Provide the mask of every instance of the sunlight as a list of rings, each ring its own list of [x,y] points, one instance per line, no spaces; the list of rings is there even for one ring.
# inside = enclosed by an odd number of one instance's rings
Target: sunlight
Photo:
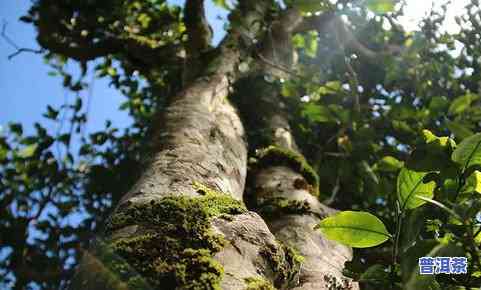
[[[445,1],[433,0],[406,0],[407,4],[405,8],[405,16],[401,17],[400,23],[409,31],[416,30],[420,21],[421,21],[423,17],[427,16],[433,7],[434,2],[434,9],[440,9],[440,5]],[[464,6],[469,3],[469,0],[454,0],[449,4],[447,12],[446,19],[444,25],[444,30],[450,33],[455,33],[459,31],[459,28],[455,21],[455,16],[463,15]]]

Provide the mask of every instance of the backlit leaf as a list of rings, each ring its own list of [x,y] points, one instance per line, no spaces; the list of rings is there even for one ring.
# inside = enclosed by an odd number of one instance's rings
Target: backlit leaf
[[[457,145],[456,144],[454,140],[448,137],[439,137],[435,135],[430,131],[426,129],[422,130],[423,136],[426,142],[426,144],[430,144],[433,143],[440,146],[441,147],[445,147],[449,145],[453,148]]]
[[[35,153],[36,150],[38,146],[38,144],[32,144],[25,147],[18,153],[19,157],[26,158],[32,157]]]
[[[455,121],[448,121],[446,124],[446,125],[451,132],[455,135],[455,137],[461,140],[473,135],[473,131],[472,131],[465,125],[459,122]]]
[[[478,133],[467,138],[463,140],[452,154],[451,158],[455,162],[461,166],[467,168],[473,165],[481,165],[481,133]]]
[[[332,114],[327,107],[310,103],[311,104],[306,104],[302,112],[302,115],[310,120],[310,121],[315,122],[326,122],[335,121],[335,117]]]
[[[461,193],[468,192],[474,192],[481,193],[481,172],[477,170],[475,170],[466,180],[466,184],[462,187],[461,192]]]
[[[402,168],[404,164],[404,162],[400,161],[394,157],[390,156],[386,156],[376,163],[375,168],[376,170],[384,172],[395,172]]]
[[[434,181],[426,182],[425,183],[424,179],[429,172],[419,172],[403,168],[400,172],[398,176],[397,183],[397,192],[399,201],[402,209],[411,209],[416,208],[427,202],[416,197],[417,196],[423,196],[429,198],[433,197],[434,190],[436,185]]]
[[[372,247],[381,244],[391,237],[382,221],[372,214],[366,212],[346,211],[342,211],[333,216],[323,219],[317,226],[326,237],[330,239],[352,247],[361,248]]]
[[[462,96],[455,99],[451,104],[448,111],[451,114],[459,114],[463,113],[466,109],[468,109],[473,101],[476,100],[477,96],[472,94],[467,94]]]

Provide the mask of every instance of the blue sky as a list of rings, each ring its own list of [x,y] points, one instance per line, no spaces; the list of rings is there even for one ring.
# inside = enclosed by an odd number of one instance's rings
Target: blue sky
[[[22,53],[10,60],[7,57],[17,50],[0,37],[0,132],[10,122],[17,122],[22,123],[26,134],[34,133],[34,123],[39,122],[53,133],[57,131],[57,124],[42,117],[47,105],[57,108],[67,102],[74,102],[75,94],[63,88],[61,77],[49,76],[48,72],[53,70],[44,62],[42,54]],[[120,128],[129,127],[131,120],[126,111],[119,111],[119,105],[127,99],[111,86],[110,88],[108,79],[94,79],[91,71],[86,78],[92,88],[79,92],[84,98],[84,103],[90,98],[87,132],[93,132],[104,129],[105,120],[111,120],[114,126]],[[18,21],[19,17],[25,15],[31,4],[30,0],[0,0],[0,30],[3,24],[7,23],[6,34],[18,47],[35,49],[39,48],[36,39],[36,31],[32,25]],[[209,20],[214,30],[214,43],[218,43],[224,35],[223,24],[228,12],[215,7],[209,0],[206,8]],[[87,216],[81,212],[74,212],[62,221],[75,226]],[[71,61],[68,65],[67,71],[74,74],[79,74],[78,65]],[[41,235],[31,226],[29,234],[30,240]],[[47,213],[54,211],[53,207],[47,207],[40,219],[46,218]],[[170,3],[182,5],[184,1],[180,0],[171,0]],[[0,259],[4,258],[8,253],[9,252],[0,252]],[[79,142],[79,138],[74,138],[72,142]],[[72,144],[74,148],[78,147],[78,143]]]
[[[51,130],[55,130],[54,124],[45,119],[41,116],[45,111],[48,104],[56,108],[68,101],[73,101],[75,95],[62,87],[62,78],[49,76],[48,72],[52,70],[44,63],[42,55],[31,53],[23,53],[9,60],[8,56],[16,50],[4,40],[0,38],[0,124],[4,129],[8,122],[19,122],[23,124],[26,132],[33,132],[33,122],[39,122]],[[118,110],[119,105],[126,99],[113,88],[109,87],[107,79],[97,79],[93,81],[91,91],[86,90],[80,93],[91,101],[88,119],[87,132],[92,132],[103,129],[106,119],[112,120],[114,125],[121,128],[130,125],[130,119],[125,111]],[[6,34],[20,47],[38,49],[39,47],[35,39],[36,33],[32,25],[17,21],[19,17],[26,14],[31,4],[30,0],[0,0],[0,24],[7,23]],[[214,42],[218,43],[223,35],[223,21],[218,18],[226,19],[226,12],[213,6],[212,2],[208,1],[206,8],[209,20],[214,28]],[[74,63],[68,63],[68,71],[78,73],[78,66]],[[182,5],[184,0],[172,0],[168,2]],[[93,79],[91,73],[86,79],[90,83]]]
[[[42,117],[48,103],[56,109],[67,101],[73,101],[75,96],[72,92],[67,91],[62,87],[62,78],[49,76],[48,72],[52,70],[44,63],[42,55],[30,53],[23,53],[8,61],[8,56],[16,51],[13,47],[0,38],[0,127],[4,127],[9,122],[19,122],[23,124],[26,133],[33,133],[33,122],[40,122],[53,132],[55,125]],[[121,111],[117,108],[126,98],[109,86],[107,79],[96,79],[91,90],[80,92],[84,96],[90,99],[90,106],[87,132],[93,132],[104,128],[105,121],[109,119],[113,122],[113,126],[122,128],[129,126],[131,120],[125,111]],[[19,22],[18,18],[26,13],[31,4],[31,0],[0,0],[0,29],[3,22],[7,22],[6,34],[20,47],[39,49],[35,39],[36,33],[32,25]],[[431,6],[432,0],[406,0],[409,4],[406,17],[403,24],[414,29],[419,20]],[[207,1],[207,16],[214,30],[214,44],[218,43],[224,35],[223,24],[228,12],[213,6],[212,1]],[[460,14],[462,6],[467,0],[456,0],[454,6],[451,5],[450,14]],[[71,72],[78,72],[78,67],[73,62],[67,69]],[[445,29],[455,27],[452,15],[451,15]],[[83,215],[76,215],[70,222],[75,223],[82,219]],[[184,0],[171,0],[168,2],[182,5]],[[88,82],[93,79],[91,74],[87,78]]]
[[[0,38],[0,95],[1,99],[0,112],[0,125],[4,127],[7,122],[22,122],[27,132],[31,132],[34,122],[39,121],[51,130],[53,125],[40,116],[46,109],[47,103],[57,108],[67,100],[73,101],[75,95],[65,90],[62,85],[62,78],[49,76],[50,67],[45,64],[41,55],[30,53],[23,53],[10,60],[6,57],[14,52],[14,48]],[[94,81],[91,97],[91,111],[89,115],[89,131],[101,129],[108,118],[115,120],[116,124],[122,127],[129,125],[129,119],[126,112],[118,111],[118,106],[124,97],[108,86],[108,81],[99,79]],[[32,25],[19,22],[18,18],[26,13],[31,3],[27,0],[17,1],[0,1],[0,21],[7,22],[6,33],[18,46],[37,49],[39,47],[35,39],[36,33]],[[69,63],[69,71],[78,72],[78,66]],[[81,95],[87,95],[85,90]]]
[[[0,40],[0,126],[4,127],[9,122],[19,122],[24,125],[27,133],[32,131],[34,122],[40,122],[49,129],[54,130],[54,125],[41,117],[48,103],[56,108],[66,101],[74,99],[74,95],[62,88],[62,78],[47,76],[50,69],[44,62],[41,55],[30,53],[23,53],[9,61],[7,57],[16,50],[2,39]],[[95,79],[91,92],[85,91],[80,93],[90,99],[89,121],[87,127],[87,132],[101,130],[104,126],[105,120],[109,119],[113,121],[114,126],[125,127],[130,124],[130,119],[125,111],[118,110],[118,106],[125,98],[114,89],[109,87],[107,79]],[[7,22],[6,34],[20,47],[38,48],[35,38],[36,33],[32,25],[19,22],[18,18],[26,13],[31,4],[30,0],[0,0],[0,22]],[[402,22],[406,26],[414,30],[419,19],[428,12],[432,4],[432,0],[421,1],[409,0],[406,15]],[[212,1],[207,1],[206,11],[208,19],[214,30],[214,43],[218,43],[224,35],[223,24],[228,12],[213,6]],[[450,14],[460,14],[467,0],[456,0],[454,4],[449,7]],[[450,27],[455,27],[453,15],[449,15],[445,26],[448,31]],[[69,71],[78,73],[78,68],[73,62],[69,67]],[[168,0],[171,4],[183,5],[184,0]],[[93,80],[90,75],[87,80]]]

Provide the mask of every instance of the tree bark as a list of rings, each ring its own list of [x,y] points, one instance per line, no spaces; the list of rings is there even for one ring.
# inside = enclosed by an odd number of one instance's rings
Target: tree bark
[[[350,248],[324,238],[320,232],[314,229],[321,219],[336,211],[320,203],[317,196],[317,185],[315,174],[300,152],[293,135],[284,110],[285,106],[277,88],[257,78],[248,83],[258,82],[258,86],[254,94],[250,96],[242,106],[253,108],[252,100],[255,100],[255,110],[251,113],[263,116],[262,120],[257,122],[258,129],[265,132],[271,145],[264,149],[258,149],[258,160],[251,175],[253,180],[250,190],[250,200],[253,208],[262,215],[274,236],[285,245],[294,248],[303,259],[297,279],[297,284],[291,289],[358,289],[358,285],[342,275],[342,271],[345,262],[352,259],[352,252]],[[249,114],[244,118],[250,118]]]
[[[244,56],[239,43],[244,34],[234,29],[220,46],[218,54],[196,78],[172,99],[162,118],[162,127],[152,139],[154,153],[139,180],[122,199],[107,223],[104,235],[90,252],[85,253],[73,283],[73,289],[315,289],[357,289],[357,285],[343,277],[341,272],[344,262],[352,257],[351,249],[327,240],[313,228],[321,218],[334,211],[317,201],[317,177],[300,153],[290,131],[289,125],[278,105],[267,111],[267,129],[272,132],[272,147],[262,152],[255,176],[254,209],[265,216],[265,220],[255,212],[247,210],[243,203],[247,166],[247,146],[243,125],[236,111],[227,98],[231,84],[240,76],[237,68]],[[241,26],[254,36],[260,31],[259,21],[264,18],[270,4],[243,0],[238,11],[243,22]],[[272,94],[263,96],[268,104],[279,104],[278,95]]]
[[[296,269],[296,257],[276,240],[260,216],[246,210],[242,203],[246,173],[247,153],[243,127],[235,110],[227,99],[230,83],[235,80],[241,56],[238,47],[229,44],[239,36],[235,32],[221,44],[220,53],[203,74],[172,99],[163,118],[164,126],[153,139],[155,153],[140,179],[122,199],[106,226],[106,234],[102,242],[98,242],[92,254],[85,254],[73,284],[73,289],[109,289],[113,287],[159,289],[245,289],[253,285],[268,287],[286,288],[290,281],[292,269]],[[266,11],[267,5],[254,4],[256,9],[251,9],[244,15],[247,27],[256,27],[254,23]]]

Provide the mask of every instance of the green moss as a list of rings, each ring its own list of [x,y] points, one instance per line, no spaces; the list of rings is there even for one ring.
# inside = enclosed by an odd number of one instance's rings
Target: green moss
[[[261,204],[256,204],[256,211],[260,214],[265,218],[271,219],[291,214],[304,214],[311,213],[310,207],[307,201],[290,200],[285,198],[279,197],[270,198],[263,200]]]
[[[85,252],[82,258],[82,262],[80,265],[79,271],[72,282],[70,289],[111,289],[128,290],[132,289],[141,290],[153,290],[145,278],[140,275],[127,261],[117,254],[109,244],[97,239],[93,252]]]
[[[127,264],[147,280],[148,284],[154,289],[219,289],[223,271],[221,265],[213,259],[213,255],[222,249],[226,243],[222,236],[214,233],[211,229],[210,222],[211,218],[229,216],[246,212],[244,205],[228,195],[211,190],[199,183],[193,186],[204,195],[200,197],[170,196],[143,205],[127,205],[112,216],[107,228],[108,233],[128,226],[137,225],[137,232],[131,237],[115,239],[108,244],[114,253],[124,259]],[[119,268],[122,264],[117,264],[112,270],[119,271],[123,280],[129,283],[138,276]]]
[[[247,285],[248,286],[244,289],[247,290],[275,290],[275,289],[271,282],[261,278],[255,277],[251,277],[244,279],[246,281]]]
[[[279,242],[282,246],[281,248],[277,247],[266,247],[259,253],[263,256],[268,260],[274,273],[277,273],[277,278],[274,282],[274,286],[280,289],[290,288],[294,287],[298,279],[301,264],[304,259],[293,247],[286,246]]]
[[[270,166],[287,166],[291,168],[302,175],[309,184],[310,186],[309,190],[313,195],[318,196],[319,194],[319,178],[317,174],[314,169],[310,166],[304,157],[300,154],[291,150],[286,149],[274,146],[270,146],[258,152],[257,156],[258,158],[257,167],[264,168]]]

